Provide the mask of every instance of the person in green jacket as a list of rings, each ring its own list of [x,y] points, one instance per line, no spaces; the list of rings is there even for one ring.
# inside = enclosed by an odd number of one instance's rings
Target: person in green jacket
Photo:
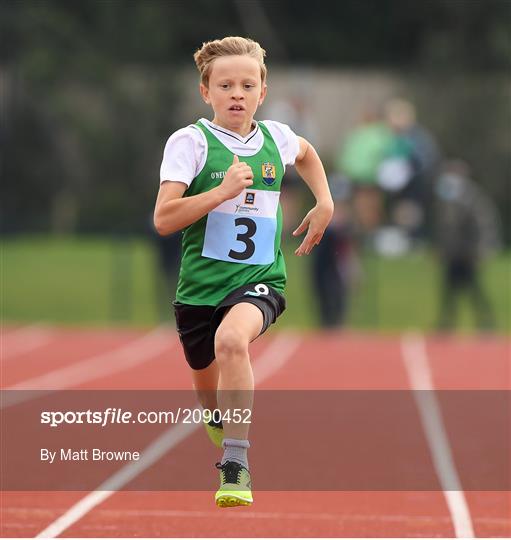
[[[353,194],[353,203],[355,224],[362,235],[372,232],[382,221],[382,193],[378,183],[378,169],[393,139],[393,134],[386,124],[382,121],[373,109],[368,108],[363,112],[360,125],[345,139],[337,156],[336,165],[337,171],[347,178],[350,182]]]

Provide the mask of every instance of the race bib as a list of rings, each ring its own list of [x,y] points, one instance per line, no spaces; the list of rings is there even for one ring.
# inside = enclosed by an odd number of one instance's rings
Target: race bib
[[[275,237],[277,226],[277,212],[280,192],[247,189],[243,191],[236,197],[221,204],[208,214],[202,256],[224,261],[245,264],[271,264],[274,260]]]

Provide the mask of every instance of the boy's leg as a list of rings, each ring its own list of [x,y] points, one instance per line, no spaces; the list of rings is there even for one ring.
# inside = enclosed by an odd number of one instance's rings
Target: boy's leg
[[[258,307],[249,303],[244,302],[233,305],[224,317],[215,334],[215,355],[219,370],[218,399],[218,404],[223,413],[229,409],[239,409],[241,413],[246,409],[252,409],[254,384],[253,374],[248,351],[249,343],[259,335],[263,326],[263,314]],[[223,421],[225,439],[239,439],[246,440],[248,436],[249,424],[240,422],[227,422]]]
[[[245,417],[244,410],[252,410],[254,381],[248,350],[249,343],[260,334],[264,323],[263,313],[258,307],[250,303],[242,302],[232,306],[224,317],[215,334],[215,354],[220,373],[218,395],[219,406],[224,416],[224,440],[223,438],[224,454],[221,462],[216,465],[221,471],[220,476],[221,480],[219,489],[215,495],[216,504],[221,507],[248,505],[252,503],[251,480],[248,468],[247,451],[249,446],[248,437],[249,425],[235,419],[233,410],[237,408],[241,418]],[[230,422],[225,415],[229,410],[232,416]]]
[[[209,409],[211,412],[218,408],[217,397],[217,393],[219,374],[218,362],[214,361],[205,368],[196,370],[192,369],[193,384],[200,403],[204,409]]]
[[[213,444],[218,448],[222,448],[222,442],[224,438],[223,424],[218,413],[219,408],[217,398],[217,389],[218,385],[219,371],[217,362],[214,360],[207,367],[197,370],[192,370],[192,375],[194,387],[199,401],[205,412],[210,410],[210,416],[204,416],[204,425],[207,434]]]
[[[191,368],[193,383],[198,399],[203,408],[212,411],[218,410],[217,397],[217,390],[219,370],[214,358],[214,344],[211,332],[211,318],[215,310],[213,306],[195,306],[174,302],[177,329],[183,348],[187,362]],[[219,416],[215,413],[212,418],[204,415],[205,428],[208,436],[215,446],[222,447],[223,431],[221,422],[217,422],[213,420]]]

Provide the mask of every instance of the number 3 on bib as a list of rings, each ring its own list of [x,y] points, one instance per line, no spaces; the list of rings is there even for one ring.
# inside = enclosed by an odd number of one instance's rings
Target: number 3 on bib
[[[255,252],[255,245],[252,238],[257,231],[257,225],[252,219],[244,217],[234,219],[236,227],[241,226],[246,226],[247,229],[245,233],[238,233],[236,239],[238,241],[245,243],[246,247],[245,251],[239,252],[231,249],[228,254],[230,258],[242,261],[249,259]]]
[[[261,206],[243,204],[243,197],[247,196],[242,192],[241,197],[223,203],[208,214],[204,238],[202,256],[214,259],[236,263],[256,265],[271,264],[275,257],[274,249],[277,226],[276,212],[278,203],[278,192],[271,192],[265,193],[254,191],[254,197],[250,199],[259,202]]]

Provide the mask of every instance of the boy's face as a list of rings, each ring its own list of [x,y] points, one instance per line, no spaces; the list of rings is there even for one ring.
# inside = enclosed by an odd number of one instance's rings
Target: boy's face
[[[201,83],[200,88],[201,94],[205,102],[211,105],[215,114],[213,122],[243,136],[248,134],[251,130],[253,117],[258,107],[263,101],[266,94],[266,86],[262,84],[260,67],[257,60],[248,56],[237,55],[220,57],[214,60],[210,70],[208,88]]]

